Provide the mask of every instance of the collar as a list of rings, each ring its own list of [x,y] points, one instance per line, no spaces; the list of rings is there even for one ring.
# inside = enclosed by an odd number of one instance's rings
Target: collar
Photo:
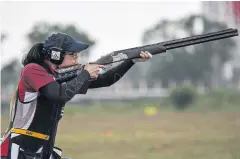
[[[45,60],[44,59],[44,64],[43,64],[46,69],[47,69],[49,73],[52,73],[55,77],[56,75],[55,69],[51,66],[51,65],[49,61]]]

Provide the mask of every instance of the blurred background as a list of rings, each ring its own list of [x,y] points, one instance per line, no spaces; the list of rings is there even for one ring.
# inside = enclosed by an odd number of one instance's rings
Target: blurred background
[[[239,91],[240,73],[240,36],[226,39],[167,51],[167,54],[156,55],[150,62],[137,64],[117,83],[109,87],[91,90],[85,95],[78,95],[73,98],[66,107],[64,116],[60,124],[56,144],[63,149],[64,155],[73,158],[93,159],[98,158],[110,159],[114,158],[151,159],[194,159],[240,159],[240,95]],[[9,103],[17,85],[22,67],[21,59],[35,43],[43,41],[46,37],[54,32],[64,32],[83,42],[89,43],[91,47],[81,55],[81,62],[93,61],[104,55],[117,50],[170,40],[232,28],[240,29],[240,1],[191,1],[133,2],[50,2],[15,2],[1,2],[1,19],[0,23],[1,33],[1,134],[7,129],[8,123]]]

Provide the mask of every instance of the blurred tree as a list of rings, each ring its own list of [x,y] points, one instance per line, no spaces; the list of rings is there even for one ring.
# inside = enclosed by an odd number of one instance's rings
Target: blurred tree
[[[13,60],[9,61],[9,63],[5,64],[1,69],[1,112],[3,113],[7,111],[8,114],[9,112],[9,103],[13,94],[17,87],[18,82],[20,78],[20,74],[19,74],[21,67],[21,63],[20,65],[19,59],[14,58]]]
[[[6,40],[7,35],[5,33],[1,33],[1,43],[4,42],[5,38]]]
[[[30,44],[30,47],[36,43],[41,42],[43,42],[49,35],[53,33],[60,32],[65,33],[77,40],[80,41],[81,41],[90,45],[88,49],[84,51],[85,53],[81,55],[84,55],[89,56],[89,52],[95,43],[96,42],[92,40],[87,33],[84,32],[79,30],[78,29],[77,27],[71,24],[63,26],[64,25],[58,24],[50,24],[46,22],[37,22],[32,28],[32,29],[27,35],[28,40]]]
[[[236,66],[234,66],[233,69],[233,76],[231,80],[232,84],[236,86],[239,86],[240,82],[239,84],[240,80],[240,67]]]
[[[183,83],[186,79],[191,81],[193,84],[197,84],[200,82],[205,84],[205,86],[211,87],[215,84],[219,85],[223,84],[223,80],[222,75],[224,64],[230,60],[232,55],[232,51],[236,44],[233,39],[226,39],[182,48],[167,51],[167,54],[157,55],[152,59],[150,64],[149,69],[145,70],[145,75],[150,85],[152,81],[158,80],[161,81],[163,85],[167,87],[172,80],[177,83]],[[159,22],[151,28],[145,31],[142,40],[144,44],[156,43],[158,42],[165,41],[201,34],[222,30],[228,27],[224,24],[212,21],[211,21],[204,17],[199,15],[191,15],[191,16],[176,21],[172,21],[164,20]]]
[[[9,86],[16,86],[17,84],[20,68],[21,70],[21,66],[18,60],[19,59],[13,58],[10,62],[3,66],[2,65],[1,72],[1,86],[2,90],[5,90],[1,92],[3,92],[7,89],[9,89]],[[5,33],[1,33],[1,42],[4,42],[6,40],[7,36],[7,34]]]
[[[20,77],[19,74],[21,68],[21,64],[20,64],[18,59],[13,59],[13,60],[9,62],[9,63],[2,67],[1,72],[1,88],[6,90],[9,85],[16,86],[17,86],[19,78]]]

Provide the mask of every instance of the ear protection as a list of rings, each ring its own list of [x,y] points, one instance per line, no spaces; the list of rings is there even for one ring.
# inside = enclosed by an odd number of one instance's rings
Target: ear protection
[[[65,53],[63,49],[62,48],[64,41],[66,37],[66,34],[60,34],[60,38],[56,39],[56,43],[55,46],[50,48],[46,50],[47,49],[43,49],[43,52],[46,58],[47,57],[53,64],[60,65],[63,61]]]

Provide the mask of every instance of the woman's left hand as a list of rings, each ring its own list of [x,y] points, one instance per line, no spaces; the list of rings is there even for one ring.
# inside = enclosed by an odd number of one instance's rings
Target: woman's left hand
[[[142,51],[141,50],[140,55],[142,58],[134,59],[133,60],[134,63],[139,62],[145,62],[152,58],[152,54],[147,51]]]

